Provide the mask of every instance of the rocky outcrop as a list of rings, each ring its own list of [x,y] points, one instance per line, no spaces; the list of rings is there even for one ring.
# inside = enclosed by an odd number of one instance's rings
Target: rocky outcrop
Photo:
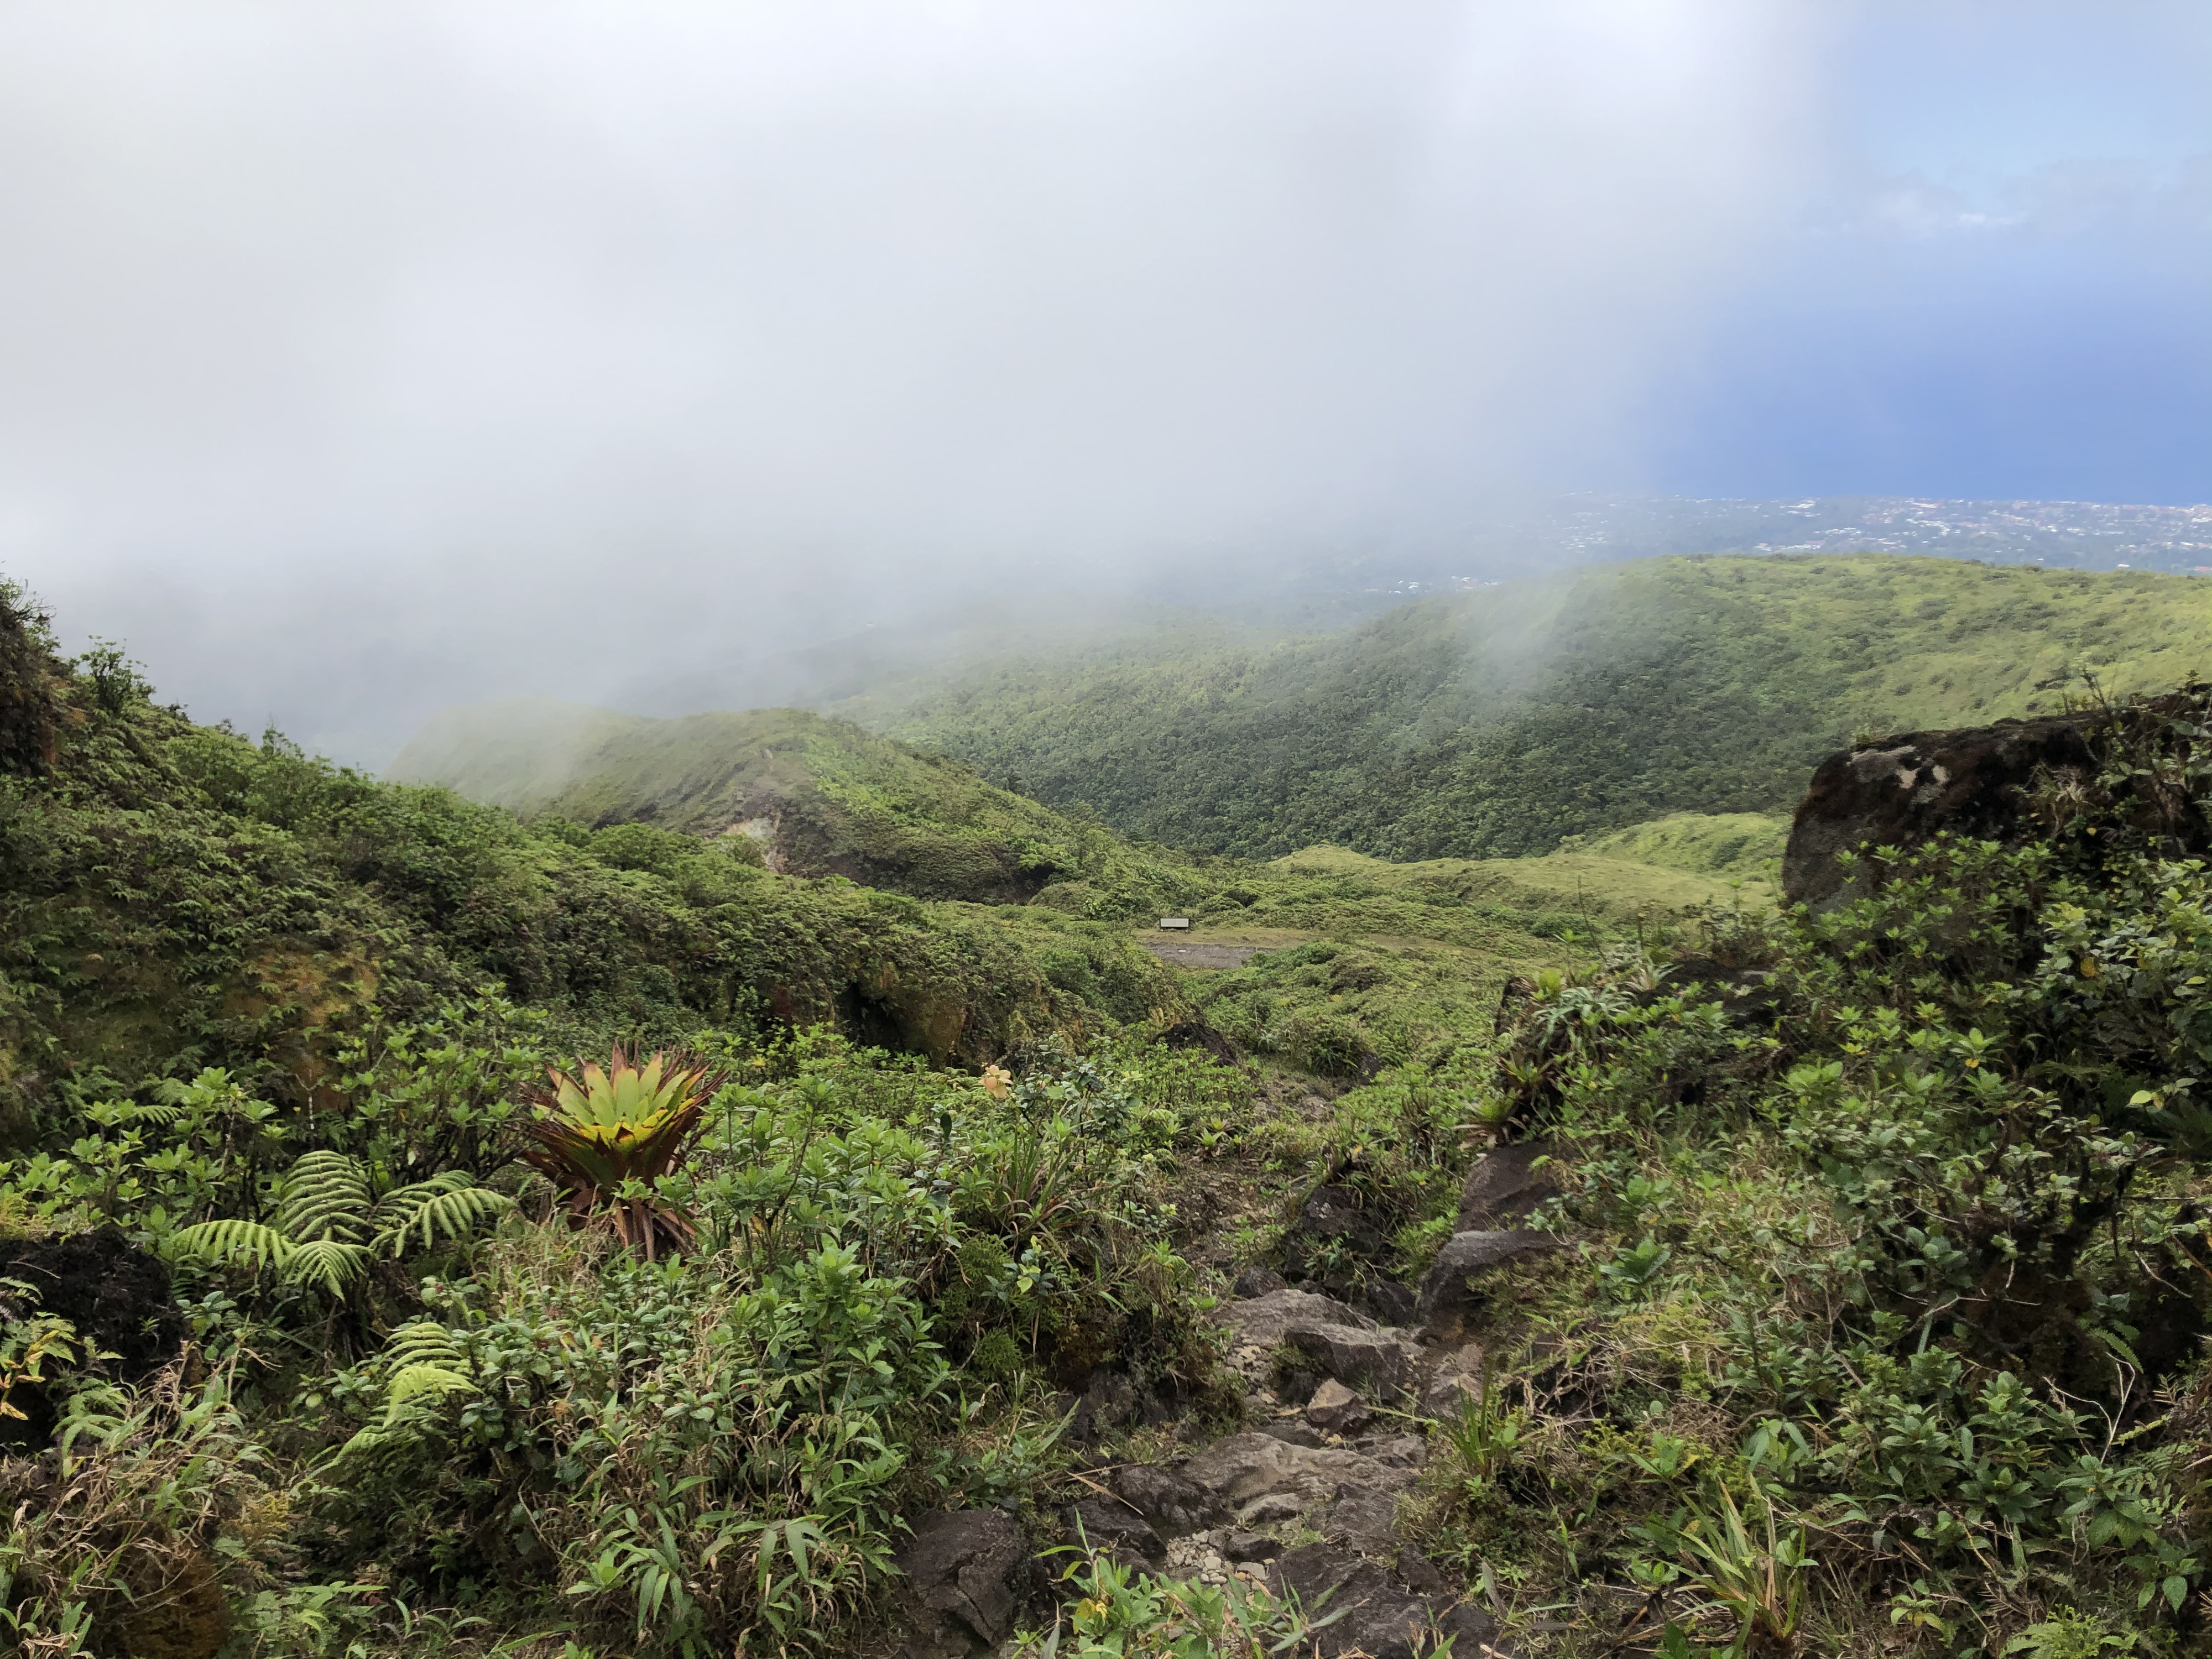
[[[1376,1322],[1330,1297],[1304,1289],[1285,1287],[1249,1299],[1230,1303],[1214,1310],[1210,1317],[1230,1331],[1234,1346],[1268,1347],[1281,1342],[1292,1332],[1333,1326],[1365,1331],[1377,1328]]]
[[[1352,1433],[1365,1425],[1371,1414],[1366,1401],[1346,1383],[1332,1377],[1322,1383],[1304,1410],[1306,1420],[1316,1428],[1328,1433]]]
[[[1389,1404],[1403,1395],[1419,1358],[1419,1349],[1403,1334],[1330,1297],[1302,1289],[1288,1288],[1217,1309],[1212,1316],[1231,1332],[1231,1364],[1252,1384],[1266,1384],[1285,1350],[1298,1355],[1310,1375],[1300,1396],[1319,1378],[1328,1378]]]
[[[1326,1182],[1310,1193],[1285,1234],[1282,1249],[1285,1275],[1293,1282],[1311,1281],[1338,1296],[1353,1296],[1366,1271],[1389,1252],[1389,1234],[1364,1208],[1360,1194],[1350,1187]]]
[[[893,1558],[902,1576],[898,1592],[915,1632],[900,1650],[901,1659],[957,1659],[995,1646],[1011,1632],[1028,1568],[1029,1547],[1019,1528],[1003,1510],[986,1509],[931,1511],[913,1522],[913,1534]]]
[[[2016,839],[2027,794],[2041,775],[2092,775],[2098,765],[2090,735],[2102,716],[2082,712],[2028,720],[2005,720],[1984,727],[1905,734],[1832,756],[1817,769],[1796,815],[1782,865],[1786,899],[1821,909],[1858,896],[1859,885],[1837,858],[1867,843],[1909,848],[1942,831],[2002,842]]]
[[[1553,1234],[1518,1230],[1466,1231],[1456,1234],[1440,1250],[1423,1280],[1417,1304],[1419,1314],[1431,1328],[1453,1324],[1471,1310],[1474,1292],[1469,1280],[1486,1270],[1514,1260],[1558,1249],[1564,1242]]]
[[[1264,1433],[1245,1432],[1218,1441],[1189,1460],[1181,1472],[1182,1478],[1223,1508],[1234,1511],[1239,1524],[1247,1528],[1292,1519],[1350,1491],[1397,1492],[1413,1482],[1413,1468],[1395,1465],[1348,1448],[1298,1446]]]
[[[1254,1299],[1287,1287],[1287,1282],[1280,1273],[1263,1266],[1255,1265],[1242,1269],[1232,1285],[1231,1295],[1237,1299]]]
[[[1167,1560],[1167,1543],[1141,1513],[1124,1500],[1101,1498],[1085,1498],[1069,1506],[1062,1519],[1066,1529],[1091,1548],[1113,1555],[1129,1566],[1158,1571]]]
[[[1188,1533],[1200,1533],[1228,1519],[1228,1512],[1213,1494],[1170,1468],[1140,1462],[1118,1471],[1112,1481],[1115,1496],[1146,1519],[1162,1537],[1182,1537]]]
[[[1455,1418],[1472,1404],[1480,1404],[1485,1388],[1485,1351],[1479,1343],[1468,1343],[1445,1355],[1437,1364],[1425,1385],[1419,1403],[1422,1416],[1439,1419]]]
[[[1162,1536],[1171,1539],[1208,1529],[1228,1519],[1228,1512],[1217,1496],[1174,1470],[1153,1465],[1133,1465],[1117,1471],[1112,1482],[1115,1494],[1135,1512],[1142,1516]]]
[[[1543,1202],[1559,1195],[1543,1163],[1553,1152],[1548,1140],[1519,1142],[1494,1149],[1474,1163],[1463,1185],[1455,1232],[1490,1231],[1516,1226]]]
[[[1417,1348],[1387,1328],[1364,1331],[1340,1325],[1327,1325],[1294,1330],[1286,1334],[1287,1343],[1303,1354],[1322,1376],[1362,1390],[1389,1405],[1401,1397],[1419,1354]]]

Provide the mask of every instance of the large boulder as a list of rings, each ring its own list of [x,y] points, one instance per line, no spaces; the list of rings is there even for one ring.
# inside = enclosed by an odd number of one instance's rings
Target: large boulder
[[[1546,1169],[1539,1166],[1553,1152],[1549,1141],[1519,1142],[1495,1149],[1476,1161],[1464,1182],[1455,1232],[1508,1229],[1526,1219],[1539,1205],[1559,1195]]]
[[[1304,1289],[1284,1288],[1246,1300],[1230,1303],[1212,1310],[1211,1319],[1227,1328],[1236,1346],[1271,1346],[1284,1340],[1291,1331],[1331,1326],[1370,1330],[1377,1328],[1376,1322],[1334,1298]]]
[[[1123,1468],[1113,1476],[1115,1494],[1147,1521],[1161,1537],[1174,1538],[1210,1528],[1227,1518],[1228,1510],[1217,1496],[1171,1469],[1155,1465],[1139,1464]]]
[[[1483,1272],[1509,1261],[1559,1249],[1565,1241],[1554,1234],[1518,1230],[1465,1231],[1455,1235],[1439,1252],[1423,1280],[1417,1306],[1431,1328],[1450,1323],[1469,1310],[1474,1295],[1469,1280]]]
[[[1128,1565],[1157,1571],[1166,1563],[1167,1551],[1164,1541],[1140,1512],[1124,1499],[1086,1498],[1067,1506],[1063,1517],[1070,1534],[1078,1534],[1091,1548],[1111,1554]]]
[[[955,1659],[996,1646],[1011,1632],[1030,1559],[1028,1543],[1015,1522],[1000,1510],[932,1510],[914,1521],[912,1535],[893,1557],[903,1577],[898,1593],[915,1630],[901,1650],[901,1659]]]
[[[1211,1316],[1230,1332],[1231,1364],[1251,1382],[1265,1382],[1280,1349],[1295,1349],[1312,1372],[1393,1401],[1403,1391],[1418,1354],[1404,1337],[1332,1297],[1294,1287],[1217,1308]]]
[[[1367,1559],[1352,1547],[1323,1541],[1287,1551],[1268,1569],[1269,1589],[1278,1595],[1292,1595],[1310,1614],[1339,1616],[1315,1634],[1312,1652],[1320,1659],[1359,1655],[1362,1659],[1425,1659],[1443,1648],[1473,1659],[1488,1651],[1499,1652],[1496,1621],[1455,1594],[1432,1564],[1412,1551],[1404,1552],[1391,1567]]]
[[[1319,1325],[1295,1328],[1285,1333],[1285,1340],[1304,1356],[1323,1377],[1371,1393],[1387,1405],[1401,1397],[1418,1357],[1418,1350],[1390,1330],[1364,1330],[1338,1325]]]
[[[2030,790],[2044,775],[2094,775],[2099,763],[2089,737],[2101,716],[2086,711],[2028,720],[2004,720],[1988,726],[1906,734],[1834,755],[1819,767],[1796,812],[1783,861],[1783,889],[1787,900],[1822,909],[1860,895],[1860,881],[1847,875],[1837,856],[1868,843],[1909,848],[1944,830],[1971,837],[2005,842],[2016,840]]]

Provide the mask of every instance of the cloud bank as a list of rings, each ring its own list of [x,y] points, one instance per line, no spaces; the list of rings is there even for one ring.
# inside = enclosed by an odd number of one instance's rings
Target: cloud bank
[[[1351,6],[1295,0],[939,0],[939,3],[422,5],[15,5],[0,23],[0,567],[53,602],[66,629],[124,638],[201,717],[278,722],[310,744],[375,764],[429,707],[508,690],[604,696],[665,660],[754,653],[1023,580],[1089,582],[1139,568],[1316,546],[1433,543],[1502,496],[1636,465],[1635,403],[1701,336],[1718,270],[1740,258],[1802,162],[1817,37],[1753,0],[1575,0]]]

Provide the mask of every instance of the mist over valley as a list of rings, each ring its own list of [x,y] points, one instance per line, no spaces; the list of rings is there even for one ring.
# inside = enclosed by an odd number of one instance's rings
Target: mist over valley
[[[2212,485],[2211,151],[2202,8],[1242,0],[174,8],[113,3],[0,15],[0,1632],[47,1659],[2185,1659],[2212,1617]]]

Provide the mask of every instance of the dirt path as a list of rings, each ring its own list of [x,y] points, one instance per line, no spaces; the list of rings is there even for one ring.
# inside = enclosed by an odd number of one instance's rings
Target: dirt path
[[[1146,948],[1159,958],[1176,966],[1191,969],[1230,969],[1242,966],[1262,948],[1258,946],[1190,943],[1148,939],[1142,941]]]

